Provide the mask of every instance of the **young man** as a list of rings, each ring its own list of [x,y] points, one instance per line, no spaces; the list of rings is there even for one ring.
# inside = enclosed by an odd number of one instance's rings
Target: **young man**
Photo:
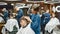
[[[6,24],[4,25],[5,30],[6,28],[7,33],[5,32],[6,34],[10,33],[8,34],[17,34],[15,33],[19,30],[18,21],[12,16],[14,15],[10,14],[10,18],[8,19]],[[4,31],[3,32],[4,29],[2,29],[2,30],[2,34]]]
[[[19,10],[17,12],[16,18],[19,22],[19,20],[23,15],[23,10],[19,8]]]
[[[52,16],[50,20],[46,25],[45,30],[49,32],[49,34],[51,34],[53,29],[58,25],[60,24],[59,21],[59,19],[55,17],[55,15],[56,14],[52,13]]]
[[[48,23],[50,19],[50,15],[49,10],[46,10],[46,12],[42,14],[41,21],[42,25],[41,23],[41,29],[43,34],[45,34],[45,27],[47,23]]]
[[[18,22],[18,23],[20,26],[19,22],[20,23],[19,19],[24,15],[23,12],[23,10],[17,7],[16,6],[17,15],[16,13],[16,18]]]
[[[35,34],[40,34],[40,27],[41,19],[39,14],[37,14],[39,10],[39,7],[35,8],[32,8],[32,10],[30,15],[31,21],[32,19],[31,28],[34,30]]]
[[[35,33],[31,28],[30,26],[32,21],[31,20],[28,16],[23,16],[20,20],[21,28],[19,30],[16,34],[35,34]]]
[[[5,8],[2,9],[3,13],[3,17],[5,21],[6,22],[8,18],[9,14],[7,9]]]

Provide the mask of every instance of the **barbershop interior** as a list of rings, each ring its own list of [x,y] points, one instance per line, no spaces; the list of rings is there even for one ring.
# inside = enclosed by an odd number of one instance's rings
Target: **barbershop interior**
[[[60,34],[60,0],[0,0],[0,34]],[[26,22],[25,24],[24,22]],[[38,16],[40,16],[38,17]],[[41,20],[39,21],[39,20]],[[30,22],[28,23],[28,22]],[[39,18],[40,17],[40,18]],[[39,30],[40,29],[40,30]]]

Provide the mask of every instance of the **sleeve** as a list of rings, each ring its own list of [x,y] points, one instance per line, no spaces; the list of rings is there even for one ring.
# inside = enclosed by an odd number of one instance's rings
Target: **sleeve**
[[[57,25],[60,25],[59,20],[58,18],[56,21]]]
[[[19,16],[23,16],[23,10],[21,8],[18,13]]]
[[[17,28],[19,31],[19,26],[17,20],[15,24]]]
[[[40,25],[41,19],[42,18],[38,17],[34,19],[32,27],[36,27]]]
[[[30,29],[26,31],[26,34],[35,34],[35,32],[31,29]]]
[[[47,24],[50,20],[50,14],[47,15],[46,13],[47,17],[46,15],[44,19],[44,24]]]

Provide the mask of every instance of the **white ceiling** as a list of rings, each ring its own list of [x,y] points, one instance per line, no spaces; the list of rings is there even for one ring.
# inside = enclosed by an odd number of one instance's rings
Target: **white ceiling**
[[[4,2],[0,2],[0,5],[6,5],[8,4]]]

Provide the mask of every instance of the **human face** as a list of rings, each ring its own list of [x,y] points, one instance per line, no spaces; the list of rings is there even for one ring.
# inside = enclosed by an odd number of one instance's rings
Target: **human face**
[[[49,10],[46,10],[46,13],[49,13]]]
[[[14,8],[16,12],[17,11],[20,9],[17,7]]]
[[[23,27],[27,25],[27,24],[26,20],[22,20],[20,21],[21,27]]]
[[[35,12],[33,11],[35,10],[31,9],[31,13]]]
[[[13,16],[10,15],[10,19],[13,19]]]
[[[34,11],[34,10],[35,9],[31,9],[31,13],[36,14],[38,12]]]
[[[3,8],[2,11],[6,10],[6,8]]]

